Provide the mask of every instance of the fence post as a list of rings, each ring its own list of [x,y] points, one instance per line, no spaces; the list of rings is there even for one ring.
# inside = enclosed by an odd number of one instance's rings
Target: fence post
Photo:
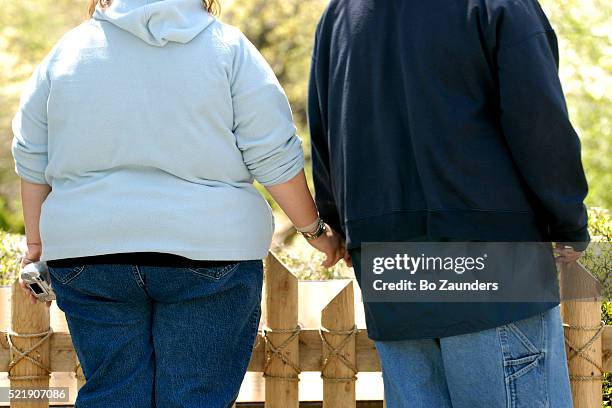
[[[357,371],[356,366],[356,358],[355,337],[356,333],[353,282],[349,282],[322,311],[321,322],[322,355],[323,359],[321,374],[323,381],[323,408],[354,408],[356,404],[355,383]]]
[[[12,285],[11,298],[11,332],[6,334],[10,349],[10,360],[8,374],[11,389],[15,390],[26,388],[41,390],[49,389],[50,361],[50,338],[51,334],[49,309],[44,303],[31,304],[16,279]],[[49,406],[48,398],[43,399],[30,399],[25,401],[11,400],[10,406],[22,408],[36,408]]]
[[[270,408],[299,408],[299,392],[298,388],[299,374],[299,337],[298,314],[298,279],[270,252],[266,261],[265,289],[266,309],[266,323],[268,327],[264,329],[265,351],[266,358],[263,371],[265,379],[265,407]]]
[[[603,328],[601,320],[601,302],[597,297],[592,299],[568,300],[562,302],[561,308],[564,324],[566,347],[573,400],[575,408],[597,408],[602,406],[602,342],[601,335]],[[560,265],[561,275],[561,291],[563,296],[564,289],[576,291],[577,287],[587,287],[592,284],[589,280],[592,276],[578,263]]]

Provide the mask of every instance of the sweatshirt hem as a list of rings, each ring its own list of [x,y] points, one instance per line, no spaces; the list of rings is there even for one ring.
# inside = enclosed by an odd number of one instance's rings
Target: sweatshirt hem
[[[121,253],[140,252],[157,252],[173,254],[196,260],[235,261],[239,261],[263,259],[267,256],[268,250],[226,250],[222,249],[204,250],[182,249],[174,249],[154,247],[142,248],[144,247],[131,248],[103,247],[97,246],[94,251],[89,248],[77,247],[47,248],[43,245],[43,252],[41,257],[41,261],[45,261],[69,258]]]

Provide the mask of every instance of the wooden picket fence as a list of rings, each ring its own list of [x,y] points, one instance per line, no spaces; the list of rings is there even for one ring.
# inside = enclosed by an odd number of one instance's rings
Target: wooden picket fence
[[[374,346],[363,328],[357,329],[353,281],[349,281],[321,311],[321,328],[301,328],[298,323],[298,279],[271,253],[266,260],[264,319],[267,325],[257,339],[248,371],[262,373],[265,378],[265,406],[271,408],[299,408],[298,380],[302,371],[319,371],[323,380],[323,408],[347,408],[356,406],[355,380],[358,373],[381,371]],[[30,305],[15,281],[11,289],[11,302],[10,329],[0,333],[0,371],[8,372],[11,388],[49,389],[49,375],[53,372],[68,372],[76,374],[79,388],[85,381],[74,351],[69,332],[52,332],[50,310],[42,304]],[[602,326],[600,320],[600,298],[563,302],[562,309],[568,347],[569,368],[575,408],[599,408],[602,404],[601,379],[602,371],[612,371],[612,326]],[[562,282],[562,288],[574,289],[578,286],[594,284],[583,281],[586,271],[576,264],[568,282]],[[50,406],[47,400],[33,400],[25,402],[11,402],[12,407],[34,408]]]

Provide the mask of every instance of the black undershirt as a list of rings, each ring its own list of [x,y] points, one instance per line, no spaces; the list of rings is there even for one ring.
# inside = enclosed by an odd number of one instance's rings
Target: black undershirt
[[[220,266],[236,262],[238,261],[195,260],[174,254],[155,252],[132,252],[128,253],[117,253],[91,256],[70,258],[65,258],[46,261],[47,265],[51,267],[71,267],[92,264],[127,264],[153,266],[186,267],[205,267]]]

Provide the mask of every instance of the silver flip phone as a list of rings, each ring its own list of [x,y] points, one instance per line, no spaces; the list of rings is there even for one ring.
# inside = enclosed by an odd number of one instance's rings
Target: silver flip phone
[[[50,278],[46,262],[42,261],[43,262],[35,262],[27,264],[21,271],[21,278],[30,289],[35,297],[40,301],[48,301],[55,300],[56,298],[55,294],[50,285]]]

